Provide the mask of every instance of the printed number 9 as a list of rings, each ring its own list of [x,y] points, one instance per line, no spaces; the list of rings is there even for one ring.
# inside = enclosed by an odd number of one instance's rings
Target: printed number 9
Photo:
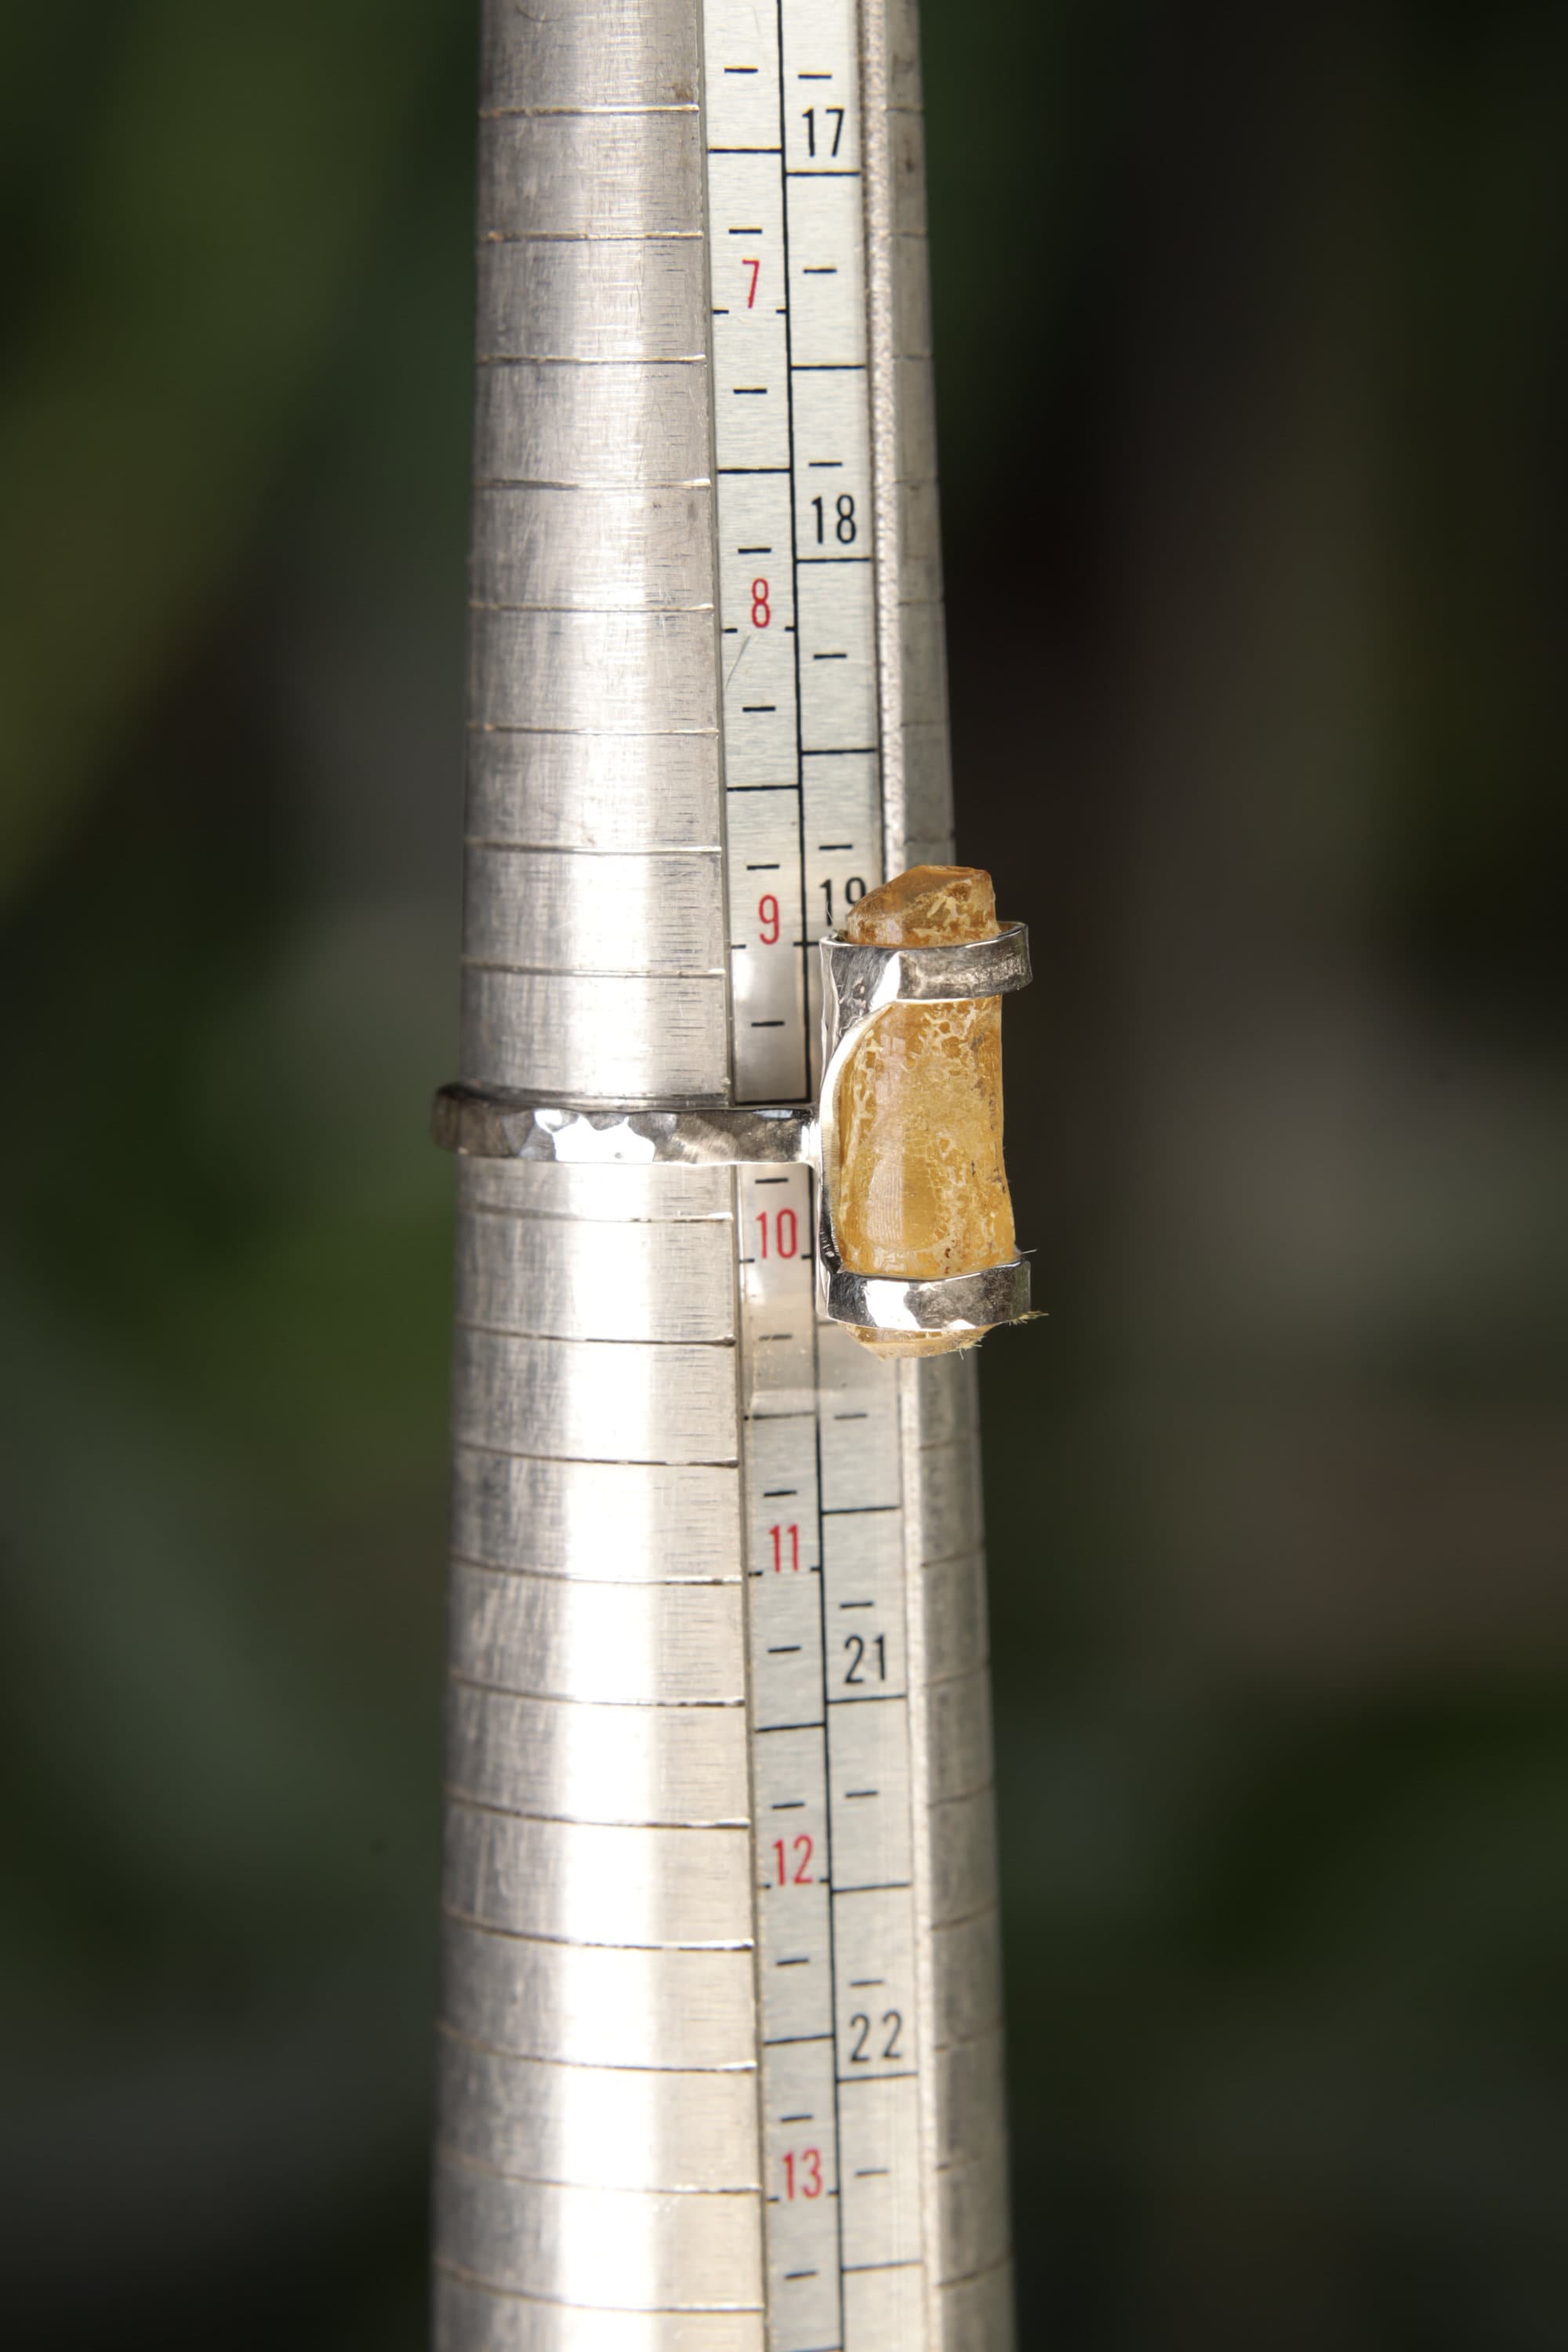
[[[760,935],[763,945],[777,944],[780,935],[780,917],[778,901],[775,896],[770,893],[760,898],[757,912],[761,929]]]

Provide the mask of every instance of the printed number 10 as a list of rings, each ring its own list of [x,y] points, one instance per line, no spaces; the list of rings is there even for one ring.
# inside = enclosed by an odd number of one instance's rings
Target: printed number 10
[[[769,1224],[772,1213],[773,1227],[773,1255],[782,1259],[793,1259],[798,1255],[798,1222],[795,1212],[785,1206],[775,1213],[757,1212],[757,1222],[761,1230],[760,1257],[766,1259],[769,1255]]]

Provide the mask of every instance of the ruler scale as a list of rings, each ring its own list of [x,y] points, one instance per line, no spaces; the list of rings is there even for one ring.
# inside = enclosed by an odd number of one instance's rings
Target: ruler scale
[[[556,1157],[459,1160],[447,1783],[434,2330],[442,2352],[1005,2352],[1011,2339],[984,1610],[973,1366],[956,1356],[890,1366],[816,1314],[813,1180],[805,1167],[627,1164],[625,1146],[587,1125]],[[951,852],[915,32],[902,0],[488,0],[484,20],[462,1078],[581,1107],[801,1103],[818,1081],[816,940],[888,871]]]

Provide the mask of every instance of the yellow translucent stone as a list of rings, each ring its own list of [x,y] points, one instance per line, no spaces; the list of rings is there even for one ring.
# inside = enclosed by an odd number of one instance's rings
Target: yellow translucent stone
[[[835,1107],[836,1149],[830,1174],[835,1236],[843,1265],[865,1276],[931,1280],[983,1270],[1016,1256],[1015,1226],[1003,1159],[1000,998],[955,1003],[891,1005],[871,1019],[840,1076]],[[860,899],[844,924],[844,936],[858,943],[894,946],[946,945],[995,937],[999,929],[991,877],[976,868],[923,866],[909,870]],[[858,1328],[857,1337],[883,1355],[931,1355],[973,1344],[977,1335],[870,1333]]]

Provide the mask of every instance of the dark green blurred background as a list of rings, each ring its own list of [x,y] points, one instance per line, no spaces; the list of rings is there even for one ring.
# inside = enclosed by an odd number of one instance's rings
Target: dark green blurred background
[[[1568,2339],[1568,1072],[1564,982],[1568,10],[1503,0],[1279,8],[1131,0],[926,0],[930,163],[961,845],[1033,925],[1043,982],[1009,1019],[1011,1163],[1050,1322],[991,1342],[984,1360],[1025,2352],[1557,2352]],[[455,1065],[474,37],[466,0],[52,0],[0,19],[0,178],[12,278],[0,404],[5,1068],[3,1398],[7,1875],[0,2180],[6,2337],[26,2345],[412,2349],[419,2344],[435,1897],[449,1168],[424,1141],[427,1090]]]

